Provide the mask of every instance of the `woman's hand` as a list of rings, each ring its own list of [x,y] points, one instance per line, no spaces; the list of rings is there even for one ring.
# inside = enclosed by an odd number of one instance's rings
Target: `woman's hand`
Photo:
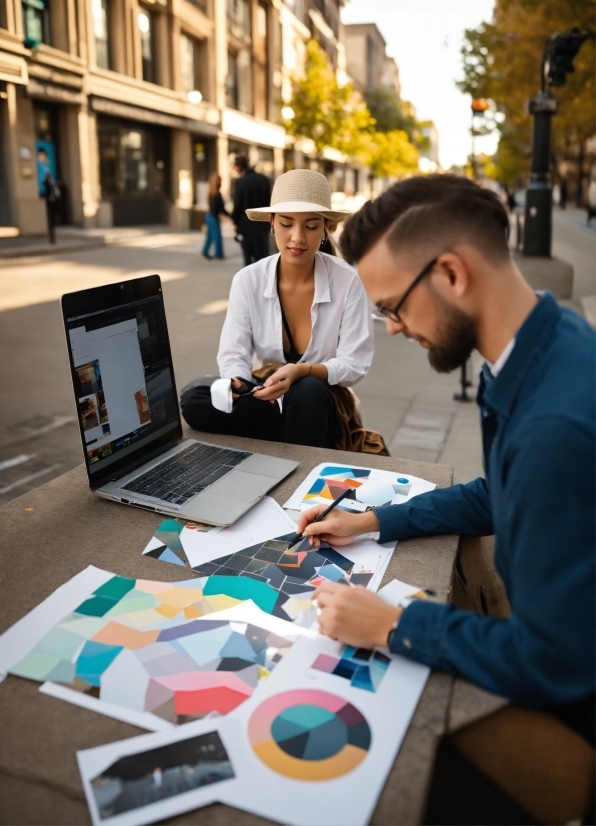
[[[322,540],[333,545],[345,545],[350,543],[359,535],[379,530],[378,520],[374,512],[370,511],[358,514],[348,513],[338,507],[331,511],[323,521],[315,522],[318,516],[326,509],[328,505],[317,505],[301,514],[297,526],[297,533],[308,536],[312,546],[319,546]]]
[[[318,609],[318,621],[321,633],[352,646],[369,649],[386,646],[389,633],[404,611],[401,607],[395,607],[385,602],[381,597],[361,586],[347,587],[338,583],[326,582],[318,587],[313,595],[313,603]]]
[[[254,397],[260,400],[274,402],[288,391],[292,383],[307,375],[309,365],[305,364],[286,364],[280,368],[267,379],[264,383],[263,389],[255,391]]]
[[[238,399],[241,394],[248,392],[250,386],[240,379],[236,377],[231,379],[232,398],[235,400]]]

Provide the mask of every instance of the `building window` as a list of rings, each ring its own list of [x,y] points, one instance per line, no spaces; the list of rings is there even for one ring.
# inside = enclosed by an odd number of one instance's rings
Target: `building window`
[[[227,0],[227,14],[230,32],[233,35],[240,38],[250,36],[251,32],[250,9],[250,4],[249,0]]]
[[[205,44],[182,33],[180,40],[181,72],[181,84],[182,90],[189,98],[194,103],[199,103],[205,95],[204,62],[204,54]]]
[[[208,13],[208,0],[189,0],[190,3],[202,11],[206,16]]]
[[[305,22],[305,15],[304,0],[284,0],[285,5],[301,22]]]
[[[91,5],[96,48],[97,66],[106,69],[111,68],[109,44],[108,5],[108,0],[92,0]]]
[[[155,61],[154,26],[154,16],[151,12],[141,9],[138,14],[138,26],[141,38],[142,74],[143,80],[154,83],[156,82]]]
[[[24,42],[27,47],[32,48],[36,48],[42,43],[50,45],[48,3],[44,0],[22,0],[24,35]]]
[[[138,196],[166,197],[168,189],[167,161],[168,157],[167,139],[164,130],[147,128],[143,125],[130,125],[106,118],[98,118],[98,129],[101,191],[103,200],[123,195]]]
[[[236,53],[228,51],[228,72],[226,80],[226,106],[251,115],[253,111],[253,93],[250,49],[246,48]]]

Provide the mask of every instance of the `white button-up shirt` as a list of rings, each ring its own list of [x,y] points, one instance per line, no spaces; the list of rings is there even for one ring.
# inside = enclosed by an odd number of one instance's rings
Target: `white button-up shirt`
[[[327,368],[329,385],[351,386],[363,378],[370,368],[374,352],[372,317],[367,295],[355,269],[339,258],[319,252],[315,257],[315,287],[311,313],[312,332],[310,340],[301,361],[324,364]],[[222,331],[217,361],[221,377],[251,379],[251,368],[270,363],[286,363],[283,351],[281,309],[277,289],[276,271],[280,255],[276,254],[243,268],[234,277],[230,292],[228,309]]]

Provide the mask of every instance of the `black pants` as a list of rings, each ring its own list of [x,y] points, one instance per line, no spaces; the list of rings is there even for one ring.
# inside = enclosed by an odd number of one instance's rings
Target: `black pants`
[[[202,386],[189,388],[183,391],[180,400],[183,417],[192,428],[204,432],[231,435],[319,447],[333,448],[340,437],[340,431],[334,398],[328,383],[313,377],[305,377],[292,384],[283,401],[283,412],[280,412],[279,405],[248,396],[235,400],[232,414],[224,413],[214,408],[211,402],[210,388]]]
[[[269,256],[269,230],[265,231],[260,228],[250,227],[248,228],[243,228],[241,232],[243,239],[241,243],[244,256],[245,266]]]

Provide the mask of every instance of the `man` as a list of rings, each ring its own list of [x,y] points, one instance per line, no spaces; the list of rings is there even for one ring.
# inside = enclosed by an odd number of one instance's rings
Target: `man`
[[[485,359],[478,391],[486,478],[421,495],[407,503],[354,515],[335,510],[321,522],[314,523],[321,506],[302,514],[297,529],[314,538],[342,545],[361,533],[380,531],[380,541],[443,533],[496,536],[495,564],[505,586],[513,611],[508,619],[498,619],[457,609],[452,605],[417,600],[404,609],[391,607],[370,591],[328,583],[315,592],[322,632],[359,647],[389,646],[392,652],[462,677],[517,704],[550,711],[592,744],[594,739],[595,441],[595,333],[579,316],[558,306],[550,294],[535,295],[515,265],[507,244],[508,218],[497,196],[465,179],[447,175],[403,180],[348,220],[340,243],[346,260],[355,264],[372,301],[385,317],[389,334],[411,337],[427,350],[430,363],[439,372],[449,372],[463,364],[475,347]]]
[[[256,172],[253,168],[249,167],[247,158],[242,155],[235,156],[234,168],[239,176],[234,188],[234,206],[232,214],[232,218],[236,231],[236,235],[240,238],[246,266],[268,256],[269,252],[269,224],[264,222],[252,222],[247,218],[245,210],[269,206],[271,193],[270,183],[266,176]]]

